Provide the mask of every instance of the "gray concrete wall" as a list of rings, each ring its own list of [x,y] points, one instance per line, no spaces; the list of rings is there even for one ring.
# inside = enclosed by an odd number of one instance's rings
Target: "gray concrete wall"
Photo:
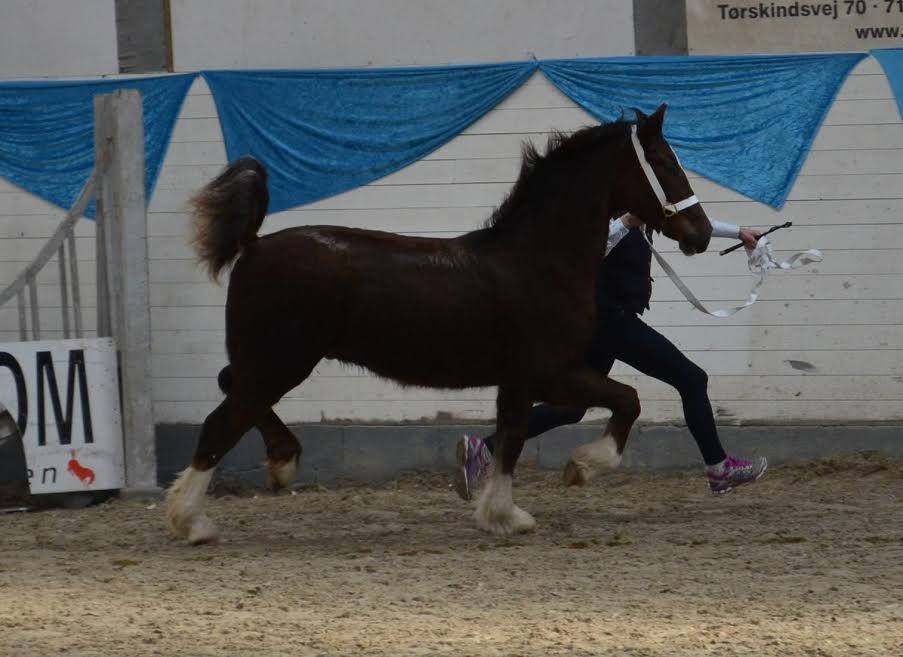
[[[168,0],[115,0],[115,8],[119,69],[121,73],[152,73],[172,70],[170,17]]]
[[[680,55],[687,54],[688,47],[687,36],[686,7],[685,0],[633,0],[635,44],[636,55]]]
[[[284,0],[264,3],[256,0],[171,0],[174,68],[178,71],[218,68],[288,67],[297,68],[423,65],[521,60],[531,58],[560,58],[634,54],[632,4],[627,0],[571,0],[567,2],[543,0],[459,0],[452,2],[445,0]]]
[[[375,426],[310,424],[291,427],[301,440],[304,449],[300,479],[302,483],[334,483],[338,481],[378,482],[413,473],[449,473],[454,463],[456,442],[462,434],[487,435],[490,425],[423,425]],[[764,455],[774,464],[812,459],[831,455],[876,450],[892,456],[903,456],[903,426],[783,426],[779,427],[723,427],[719,429],[725,448],[730,452],[745,456]],[[701,459],[692,438],[684,427],[648,425],[636,427],[626,449],[622,467],[638,470],[701,467]],[[531,462],[544,469],[561,469],[573,448],[596,437],[602,425],[582,424],[558,429],[527,443],[520,462]],[[167,485],[190,461],[201,427],[195,425],[157,425],[158,472],[161,485]],[[218,471],[223,478],[239,478],[261,485],[265,479],[263,442],[253,430],[227,456]]]

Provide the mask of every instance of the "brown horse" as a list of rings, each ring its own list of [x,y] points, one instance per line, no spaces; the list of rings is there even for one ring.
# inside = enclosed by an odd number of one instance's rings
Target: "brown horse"
[[[527,145],[518,181],[482,229],[451,239],[431,239],[344,227],[306,226],[257,237],[268,203],[265,168],[251,157],[237,160],[195,196],[195,247],[214,278],[239,255],[231,274],[226,305],[226,341],[229,363],[218,379],[226,397],[205,420],[192,463],[173,484],[167,498],[167,517],[174,532],[195,544],[216,539],[216,530],[203,510],[203,497],[217,463],[253,425],[259,428],[266,443],[271,482],[276,486],[290,484],[297,472],[300,444],[271,408],[286,393],[303,382],[323,357],[355,364],[403,384],[444,388],[498,385],[496,466],[478,501],[476,518],[479,528],[501,534],[532,530],[536,521],[512,502],[512,475],[524,441],[528,411],[534,402],[611,408],[612,416],[602,437],[574,454],[581,480],[619,457],[640,408],[635,390],[598,374],[587,366],[584,359],[594,328],[594,285],[610,217],[629,211],[676,241],[687,255],[706,250],[712,229],[662,131],[665,105],[651,115],[584,128],[569,136],[553,135],[543,156]]]

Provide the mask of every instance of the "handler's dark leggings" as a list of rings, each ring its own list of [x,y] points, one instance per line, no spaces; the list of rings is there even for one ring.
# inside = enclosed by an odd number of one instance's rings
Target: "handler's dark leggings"
[[[707,391],[707,374],[683,354],[677,347],[631,312],[613,312],[600,315],[588,360],[590,364],[604,375],[608,374],[615,360],[623,362],[645,374],[673,386],[681,396],[686,423],[697,444],[706,464],[720,463],[726,456],[718,436]],[[587,408],[572,408],[538,404],[533,407],[528,421],[527,438],[532,438],[556,427],[579,422],[586,413]],[[492,451],[494,434],[486,439],[487,447]]]

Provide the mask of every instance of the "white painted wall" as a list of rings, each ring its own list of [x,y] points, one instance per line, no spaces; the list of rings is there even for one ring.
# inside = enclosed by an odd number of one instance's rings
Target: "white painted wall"
[[[1,0],[0,5],[0,79],[47,77],[60,77],[93,76],[118,73],[117,40],[115,22],[114,0]]]
[[[633,12],[630,0],[429,0],[171,0],[174,65],[179,72],[211,68],[298,68],[421,65],[523,60],[531,58],[583,57],[634,53]]]
[[[866,60],[853,72],[832,109],[785,208],[780,214],[698,177],[693,183],[712,217],[758,227],[791,220],[795,226],[774,236],[778,254],[816,246],[825,252],[825,262],[811,269],[774,274],[756,305],[727,320],[710,319],[691,309],[661,272],[657,272],[653,308],[646,318],[710,373],[713,402],[721,422],[856,421],[903,419],[903,302],[903,127],[887,82],[876,61]],[[538,74],[494,111],[436,153],[381,181],[320,202],[267,218],[265,232],[302,224],[328,223],[449,237],[478,226],[508,190],[516,175],[522,138],[544,143],[548,129],[571,129],[591,120]],[[182,209],[188,194],[215,174],[225,159],[211,96],[202,82],[197,82],[187,102],[151,208],[150,231],[156,409],[159,421],[200,422],[220,397],[214,379],[223,362],[223,289],[210,285],[194,264],[186,243],[187,218]],[[432,419],[444,412],[458,418],[487,419],[494,416],[493,390],[438,391],[400,388],[355,370],[324,361],[310,380],[287,396],[277,409],[288,421],[316,421],[323,418],[377,421]],[[689,259],[675,253],[672,244],[659,240],[668,257],[704,301],[717,305],[742,300],[752,282],[742,254],[721,258],[715,252]],[[676,392],[619,365],[614,375],[640,388],[644,421],[683,421]],[[796,370],[788,361],[811,362],[813,371]]]

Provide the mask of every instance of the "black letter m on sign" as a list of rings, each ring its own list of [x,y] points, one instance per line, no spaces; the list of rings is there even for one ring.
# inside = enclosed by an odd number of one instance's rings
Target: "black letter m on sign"
[[[71,435],[76,373],[78,377],[78,384],[84,429],[84,438],[86,443],[93,443],[93,435],[83,350],[71,350],[69,355],[68,382],[66,393],[66,413],[63,417],[58,388],[50,351],[44,351],[36,353],[37,373],[37,403],[38,445],[46,445],[44,380],[46,375],[55,421],[61,444],[66,445],[71,444]]]

